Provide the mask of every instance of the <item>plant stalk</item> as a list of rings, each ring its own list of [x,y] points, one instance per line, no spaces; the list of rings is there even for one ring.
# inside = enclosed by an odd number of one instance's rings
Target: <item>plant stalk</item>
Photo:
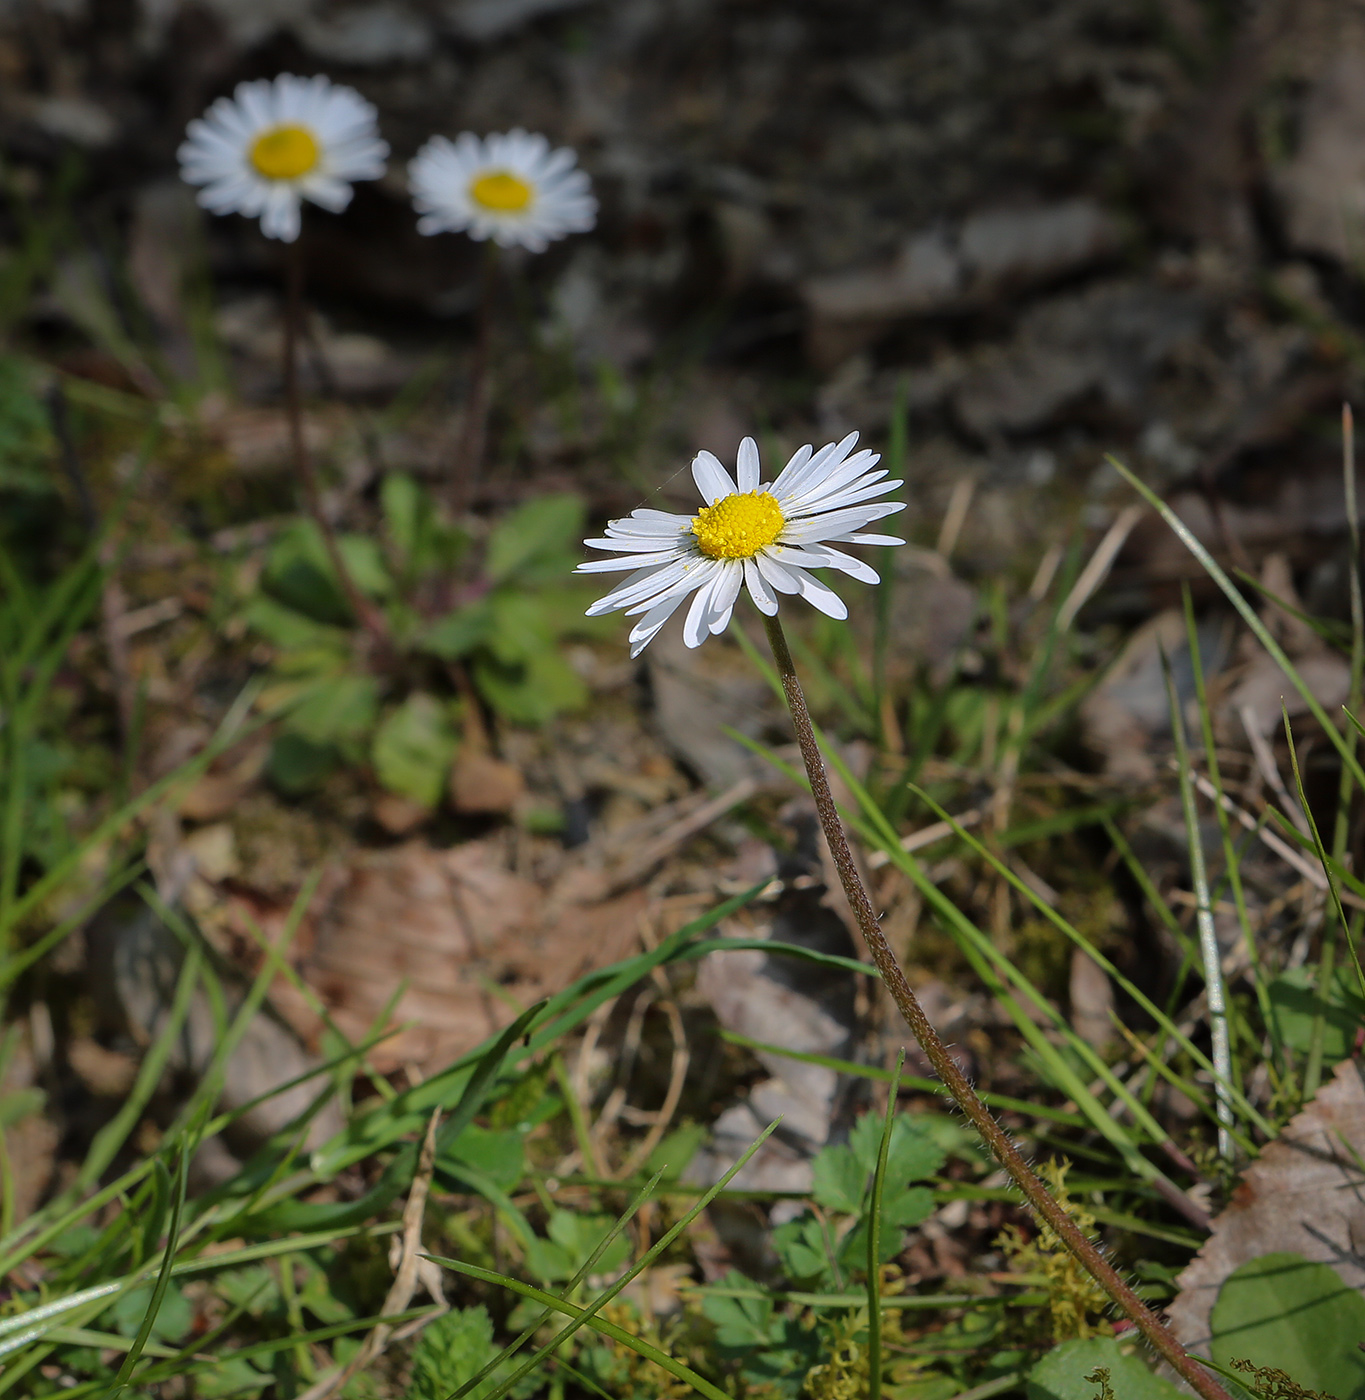
[[[490,402],[493,321],[500,269],[500,248],[490,239],[484,247],[479,284],[475,346],[465,412],[455,451],[450,494],[450,508],[457,515],[474,504],[485,450]]]
[[[300,242],[296,241],[287,248],[286,298],[283,345],[283,380],[292,456],[307,510],[318,527],[328,559],[355,617],[377,647],[386,649],[389,639],[388,628],[382,613],[359,589],[342,555],[333,529],[323,510],[320,484],[304,435],[298,369],[298,349],[302,319],[303,262]]]
[[[780,621],[774,616],[765,618],[765,626],[820,819],[844,891],[877,968],[915,1038],[951,1095],[1041,1219],[1049,1224],[1077,1260],[1133,1322],[1151,1345],[1204,1400],[1229,1400],[1228,1393],[1138,1297],[1080,1229],[1030,1167],[985,1106],[928,1019],[892,951],[859,876],[833,798],[806,703]]]

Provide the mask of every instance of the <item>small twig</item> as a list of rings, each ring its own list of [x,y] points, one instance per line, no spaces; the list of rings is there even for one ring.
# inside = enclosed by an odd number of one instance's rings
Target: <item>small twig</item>
[[[977,484],[976,476],[972,474],[958,480],[952,489],[934,552],[946,563],[955,548],[972,503]]]
[[[382,614],[359,589],[340,551],[334,530],[324,511],[319,481],[304,435],[298,373],[298,346],[302,309],[303,264],[300,244],[296,241],[288,248],[283,348],[283,379],[292,455],[307,509],[318,527],[329,562],[356,619],[379,648],[388,649],[388,627]]]
[[[882,978],[920,1046],[963,1113],[981,1135],[1037,1214],[1052,1227],[1069,1251],[1132,1321],[1164,1359],[1206,1400],[1229,1400],[1226,1390],[1189,1353],[1119,1275],[1040,1180],[983,1103],[924,1012],[889,945],[856,868],[830,788],[813,727],[780,621],[776,616],[765,618],[765,626],[825,835],[848,900]]]
[[[627,1160],[614,1174],[619,1179],[629,1179],[647,1160],[671,1124],[681,1099],[690,1062],[690,1053],[681,1014],[675,1001],[670,996],[659,1003],[669,1021],[674,1046],[670,1080],[663,1104],[654,1116],[654,1121],[645,1137],[636,1147]]]
[[[1145,507],[1131,505],[1124,508],[1115,519],[1080,574],[1058,614],[1058,628],[1064,631],[1069,628],[1080,610],[1104,581],[1130,533],[1145,513]]]
[[[956,827],[969,828],[982,820],[983,812],[973,807],[952,821],[938,821],[906,836],[900,840],[901,848],[908,853],[918,850],[955,834]],[[883,851],[875,851],[868,856],[867,863],[871,869],[880,869],[890,862],[890,857]]]
[[[1315,865],[1249,812],[1237,804],[1224,793],[1220,794],[1210,780],[1190,769],[1190,779],[1202,794],[1217,802],[1249,832],[1257,836],[1259,840],[1295,870],[1319,891],[1326,892],[1329,888],[1327,878],[1320,866]],[[1365,909],[1365,900],[1347,890],[1340,890],[1340,897],[1343,903],[1355,908]],[[1172,770],[1179,771],[1179,766],[1173,758],[1170,763]]]
[[[436,1148],[436,1133],[441,1113],[437,1109],[429,1122],[403,1216],[401,1236],[391,1243],[391,1257],[395,1270],[395,1277],[381,1308],[381,1316],[390,1316],[407,1311],[419,1281],[437,1302],[440,1311],[414,1319],[407,1326],[397,1329],[383,1321],[376,1325],[349,1363],[326,1376],[302,1394],[298,1400],[325,1400],[381,1356],[390,1342],[409,1336],[448,1309],[442,1289],[440,1268],[424,1256],[421,1237],[426,1204],[434,1171]]]
[[[1265,738],[1260,732],[1253,709],[1249,704],[1244,704],[1237,710],[1249,742],[1258,772],[1279,800],[1281,808],[1305,837],[1309,836],[1306,822],[1289,796],[1271,749]]]

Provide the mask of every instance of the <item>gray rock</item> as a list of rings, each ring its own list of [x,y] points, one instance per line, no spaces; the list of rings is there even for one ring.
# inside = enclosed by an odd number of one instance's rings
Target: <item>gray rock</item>
[[[119,906],[104,911],[87,930],[91,988],[109,1025],[143,1045],[151,1044],[166,1025],[185,954],[181,943],[151,908]],[[305,1110],[326,1084],[325,1076],[278,1093],[272,1092],[318,1064],[285,1026],[264,1009],[254,1016],[225,1067],[219,1107],[229,1111],[267,1095],[240,1117],[229,1135],[234,1143],[250,1148],[285,1127]],[[209,1067],[222,1034],[209,995],[202,989],[195,993],[188,1015],[170,1056],[171,1069],[198,1076]],[[310,1122],[305,1143],[313,1148],[336,1133],[342,1126],[339,1110],[331,1100]],[[219,970],[230,1018],[240,1006],[245,990],[240,980]]]
[[[1270,182],[1290,243],[1301,251],[1328,255],[1350,264],[1358,260],[1365,230],[1365,41],[1358,37],[1344,43],[1324,66],[1307,93],[1300,115],[1298,148],[1290,160],[1271,174]]]
[[[1117,221],[1092,200],[1080,198],[1041,207],[981,211],[956,227],[938,227],[912,234],[892,263],[809,279],[801,290],[812,320],[812,351],[818,363],[833,364],[875,336],[882,327],[900,318],[965,310],[1012,290],[1041,283],[1112,257],[1122,246],[1122,231]]]
[[[445,12],[449,28],[460,37],[478,42],[487,42],[502,38],[538,18],[583,6],[588,0],[450,0]]]
[[[987,439],[998,433],[1030,431],[1045,425],[1059,410],[1093,390],[1111,407],[1135,413],[1153,376],[1175,347],[1198,336],[1206,313],[1201,299],[1187,291],[1153,288],[1150,284],[1126,280],[1095,284],[1084,291],[1046,301],[1024,316],[1013,344],[986,348],[954,397],[957,413],[968,430]]]
[[[433,29],[425,19],[403,6],[387,2],[346,9],[326,7],[319,13],[300,18],[292,25],[300,40],[309,51],[325,61],[355,66],[375,66],[419,60],[430,53],[434,40]]]

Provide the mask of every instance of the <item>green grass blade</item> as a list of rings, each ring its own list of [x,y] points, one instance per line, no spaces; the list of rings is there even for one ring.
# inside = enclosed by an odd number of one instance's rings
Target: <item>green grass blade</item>
[[[725,1174],[697,1200],[681,1218],[628,1270],[586,1308],[570,1310],[573,1305],[535,1289],[537,1300],[558,1311],[569,1312],[573,1320],[563,1328],[515,1373],[487,1396],[484,1400],[500,1400],[517,1380],[555,1351],[586,1323],[619,1341],[631,1335],[619,1329],[607,1330],[612,1326],[598,1316],[599,1311],[670,1246],[674,1241],[742,1169],[775,1129],[779,1120],[774,1120]],[[504,1276],[482,1271],[477,1275],[471,1272],[473,1267],[446,1258],[437,1258],[436,1262],[501,1284],[527,1296],[534,1296],[526,1287]],[[684,1368],[670,1373],[694,1383],[710,1384]],[[649,1354],[637,1347],[641,1354],[657,1361],[667,1355],[651,1347]],[[711,1395],[715,1387],[703,1392]]]
[[[1309,826],[1313,842],[1327,878],[1330,893],[1340,925],[1345,930],[1349,928],[1342,905],[1339,892],[1318,827],[1305,793],[1298,759],[1287,712],[1282,699],[1282,715],[1296,787],[1301,806]],[[1356,971],[1359,990],[1365,997],[1365,973],[1353,941],[1348,938],[1347,945]],[[1320,995],[1326,995],[1326,988],[1319,988]]]
[[[1196,906],[1196,921],[1211,1035],[1219,1153],[1226,1160],[1232,1160],[1232,1106],[1231,1041],[1220,950],[1215,929],[1201,835],[1183,719],[1171,670],[1163,649],[1161,659],[1176,750],[1183,817],[1186,829],[1188,856]]]
[[[181,1219],[188,1187],[189,1144],[182,1144],[163,1260],[155,1282],[147,1310],[135,1338],[120,1367],[110,1393],[110,1400],[117,1400],[126,1388],[146,1344],[170,1283],[175,1256],[179,1240]]]
[[[893,1082],[893,1072],[876,1067],[821,1054],[797,1051],[751,1038],[740,1033],[721,1029],[718,1033],[723,1040],[755,1051],[832,1069],[838,1073],[888,1083]],[[978,1091],[979,1095],[988,1106],[1076,1128],[1085,1128],[1085,1120],[1077,1114],[1007,1095]],[[941,1081],[902,1074],[897,1082],[907,1089],[949,1097]]]
[[[867,1249],[867,1286],[869,1370],[868,1400],[880,1400],[882,1386],[881,1288],[880,1256],[883,1197],[890,1141],[895,1121],[900,1075],[904,1065],[905,1051],[903,1046],[898,1053],[896,1065],[889,1091],[873,1184],[869,1215]]]
[[[1260,643],[1282,669],[1343,760],[1358,785],[1365,791],[1365,774],[1352,746],[1348,746],[1337,726],[1332,723],[1316,696],[1254,610],[1191,530],[1150,488],[1111,453],[1106,459],[1152,506],[1197,560],[1229,600]]]
[[[634,1199],[594,1248],[582,1265],[564,1287],[563,1293],[568,1296],[591,1274],[592,1268],[619,1235],[644,1202],[652,1195],[663,1175],[662,1169],[639,1191]],[[519,1336],[506,1346],[475,1375],[450,1396],[447,1400],[460,1400],[515,1354],[549,1318],[551,1309],[545,1308],[525,1327]],[[535,1367],[535,1361],[518,1371],[509,1384],[514,1384],[519,1377]]]
[[[733,1400],[728,1395],[689,1367],[647,1341],[596,1315],[592,1306],[580,1307],[516,1279],[457,1260],[435,1256],[427,1256],[443,1266],[487,1284],[500,1286],[573,1319],[572,1331],[586,1324],[612,1340],[630,1349],[690,1386],[709,1400]]]

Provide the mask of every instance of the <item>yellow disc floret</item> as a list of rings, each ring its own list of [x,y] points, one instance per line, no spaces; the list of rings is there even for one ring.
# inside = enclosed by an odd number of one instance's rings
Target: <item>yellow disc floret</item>
[[[761,549],[777,540],[785,525],[785,519],[775,498],[766,490],[726,495],[700,511],[692,520],[692,532],[702,553],[713,559],[741,559],[753,557]]]
[[[320,153],[316,139],[307,129],[296,125],[281,125],[265,131],[255,139],[251,146],[249,155],[250,163],[259,174],[268,179],[277,180],[296,179],[312,171],[318,164]]]
[[[488,210],[500,213],[513,213],[523,211],[531,201],[533,193],[532,186],[521,177],[508,171],[487,171],[476,177],[469,186],[469,196],[477,204]]]

